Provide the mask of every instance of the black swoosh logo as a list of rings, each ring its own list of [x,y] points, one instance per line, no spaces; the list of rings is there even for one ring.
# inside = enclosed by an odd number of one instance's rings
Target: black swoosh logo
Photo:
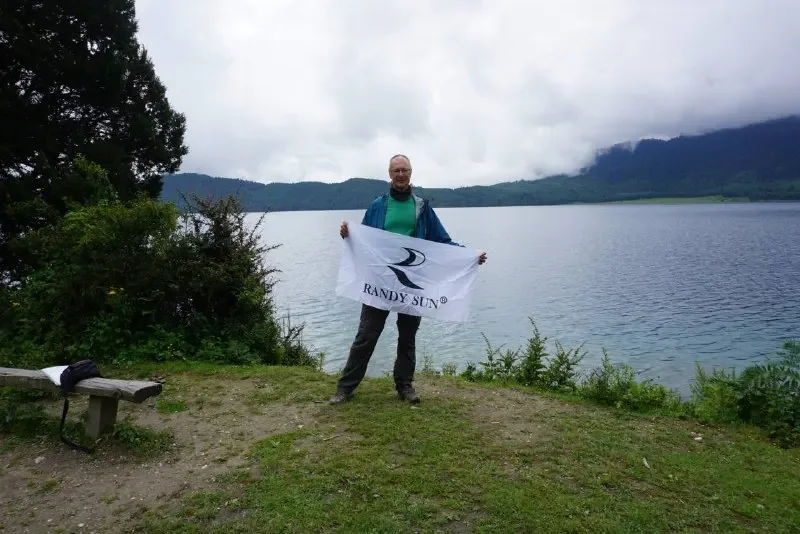
[[[423,288],[411,282],[405,273],[395,267],[389,266],[387,267],[394,272],[398,279],[400,283],[409,288],[422,290]],[[399,263],[395,265],[400,265]]]
[[[403,247],[407,251],[409,255],[406,259],[401,262],[392,264],[398,266],[418,266],[425,262],[426,260],[424,253],[414,249]]]

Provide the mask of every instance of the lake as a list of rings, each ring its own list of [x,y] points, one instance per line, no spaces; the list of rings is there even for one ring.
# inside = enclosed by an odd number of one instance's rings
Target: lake
[[[800,203],[637,205],[601,205],[491,208],[437,208],[438,215],[454,240],[488,252],[488,261],[480,270],[474,288],[470,320],[462,324],[423,319],[417,340],[418,370],[427,355],[437,367],[454,362],[462,372],[467,363],[484,360],[484,333],[494,346],[521,347],[529,336],[531,316],[552,349],[554,340],[569,348],[583,343],[588,353],[580,366],[584,371],[599,365],[604,347],[614,362],[627,362],[644,376],[687,394],[697,361],[709,370],[714,365],[741,368],[777,353],[785,339],[800,339]],[[342,219],[360,221],[364,210],[346,211],[269,213],[262,226],[264,243],[283,245],[268,254],[269,263],[280,270],[274,298],[281,313],[290,313],[293,323],[305,323],[304,339],[316,350],[325,352],[324,369],[334,373],[343,367],[358,324],[360,304],[334,295],[342,244],[337,232]],[[377,376],[392,370],[397,332],[392,314],[372,359],[368,375]]]

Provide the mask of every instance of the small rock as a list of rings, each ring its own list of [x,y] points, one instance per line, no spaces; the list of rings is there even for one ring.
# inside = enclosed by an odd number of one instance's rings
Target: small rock
[[[78,526],[78,528],[82,528],[84,527],[84,523],[79,523]]]
[[[760,509],[764,509],[764,505],[762,504],[757,504],[757,508]]]
[[[208,467],[207,463],[206,465],[204,465],[200,468],[203,470],[207,468]]]
[[[45,458],[44,456],[40,456],[35,459],[35,464],[37,464],[37,465],[45,460]]]
[[[702,436],[698,436],[693,439],[698,442],[699,442],[703,440]]]

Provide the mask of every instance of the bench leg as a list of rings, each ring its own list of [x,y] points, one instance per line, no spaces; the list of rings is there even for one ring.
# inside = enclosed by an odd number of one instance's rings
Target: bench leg
[[[118,407],[118,399],[108,397],[90,396],[88,408],[88,420],[86,424],[86,433],[92,439],[96,439],[102,434],[112,430],[116,419]]]

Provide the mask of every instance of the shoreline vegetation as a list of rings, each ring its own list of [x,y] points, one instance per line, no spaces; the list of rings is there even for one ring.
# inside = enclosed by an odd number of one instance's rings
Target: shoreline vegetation
[[[462,372],[454,364],[446,364],[437,370],[429,359],[423,362],[423,372],[458,377],[470,382],[481,382],[511,387],[521,387],[537,393],[547,392],[565,395],[570,400],[585,401],[635,412],[658,414],[697,421],[704,424],[744,424],[758,427],[779,446],[789,448],[800,447],[800,341],[788,340],[766,361],[738,369],[731,367],[706,369],[697,361],[695,365],[695,375],[689,382],[690,396],[684,400],[678,392],[648,379],[638,379],[636,369],[625,363],[613,363],[605,348],[600,366],[585,372],[578,372],[578,366],[586,354],[582,345],[567,349],[557,341],[548,349],[547,339],[539,331],[533,318],[529,318],[532,332],[525,345],[514,349],[495,346],[485,337],[485,360],[476,363],[470,362]]]

